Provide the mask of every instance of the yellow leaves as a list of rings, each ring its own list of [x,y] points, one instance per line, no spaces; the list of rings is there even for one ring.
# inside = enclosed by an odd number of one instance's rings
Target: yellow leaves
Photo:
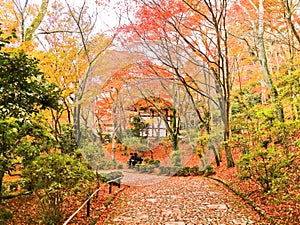
[[[150,119],[143,120],[143,123],[146,124],[152,124],[153,123],[155,119],[154,118],[150,118]]]
[[[11,130],[13,133],[17,133],[18,131],[18,129],[16,128],[12,128],[12,130]]]

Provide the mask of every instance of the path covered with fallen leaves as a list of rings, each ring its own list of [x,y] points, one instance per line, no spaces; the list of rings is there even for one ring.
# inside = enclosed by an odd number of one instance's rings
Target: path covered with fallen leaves
[[[121,194],[110,207],[108,215],[99,220],[97,224],[111,224],[115,225],[120,224],[153,224],[176,225],[184,225],[193,224],[202,225],[215,224],[222,225],[237,224],[241,225],[252,224],[262,224],[261,219],[246,203],[221,184],[211,179],[203,177],[170,177],[152,185],[140,186],[133,186]]]

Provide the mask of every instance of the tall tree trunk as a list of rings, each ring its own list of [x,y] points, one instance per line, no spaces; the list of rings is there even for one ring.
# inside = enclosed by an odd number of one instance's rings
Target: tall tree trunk
[[[229,69],[229,64],[228,43],[228,39],[227,35],[226,22],[227,2],[226,0],[222,2],[223,6],[222,8],[223,12],[221,18],[220,26],[216,30],[219,44],[218,44],[220,59],[220,75],[221,73],[223,78],[222,85],[223,83],[224,106],[225,119],[224,138],[225,146],[224,144],[225,150],[227,167],[229,168],[235,166],[234,160],[231,149],[229,145],[229,142],[231,138],[231,132],[230,128],[231,122],[231,104],[230,100],[231,94],[231,87],[232,87],[230,74]],[[221,48],[223,45],[223,51]]]
[[[179,130],[176,117],[176,109],[174,108],[172,108],[172,116],[173,114],[172,121],[172,131],[171,135],[173,147],[173,150],[179,150],[178,137]]]
[[[214,156],[216,163],[217,166],[220,166],[220,161],[218,151],[217,153],[216,149],[214,145],[213,145],[209,146],[209,148],[210,150],[211,148],[214,154]]]
[[[276,106],[277,113],[277,117],[279,121],[284,122],[284,116],[283,107],[281,103],[278,98],[278,92],[271,78],[270,73],[268,66],[267,58],[264,41],[264,5],[263,7],[264,0],[260,0],[259,3],[259,10],[258,15],[259,13],[258,30],[258,36],[257,34],[260,57],[260,61],[262,68],[264,79],[270,92],[271,99],[273,100]]]
[[[113,132],[112,137],[112,146],[111,144],[112,148],[111,146],[112,150],[112,155],[111,156],[112,162],[116,162],[115,157],[116,148],[115,145],[115,140],[116,132]]]
[[[23,33],[22,40],[23,41],[30,41],[33,39],[33,35],[34,33],[38,28],[42,22],[47,12],[48,4],[49,4],[49,0],[43,0],[37,15],[33,20],[31,24],[26,30],[21,33]]]
[[[227,99],[225,105],[226,103],[226,121],[225,125],[224,140],[225,141],[224,145],[226,157],[227,166],[228,168],[236,166],[235,165],[235,164],[232,153],[231,149],[228,142],[229,141],[231,137],[230,132],[230,110],[231,112],[230,105],[230,101],[231,100]]]
[[[80,140],[81,142],[81,132],[80,123],[81,125],[80,120],[81,106],[79,103],[78,105],[74,107],[74,133],[76,142],[79,147],[81,147]]]
[[[4,172],[2,171],[0,171],[0,203],[1,203],[3,195],[2,191],[3,185]]]

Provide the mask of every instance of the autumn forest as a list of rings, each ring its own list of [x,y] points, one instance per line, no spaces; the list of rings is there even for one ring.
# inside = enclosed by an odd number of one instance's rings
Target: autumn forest
[[[239,198],[261,218],[260,224],[300,224],[300,4],[299,0],[87,0],[80,1],[64,0],[8,0],[0,2],[0,224],[63,224],[95,190],[105,194],[97,200],[102,211],[86,220],[86,216],[74,218],[72,224],[103,224],[108,214],[117,204],[119,193],[129,191],[135,184],[126,182],[128,174],[145,175],[166,179],[172,177],[180,182],[187,177],[204,177],[220,184]],[[119,176],[123,177],[122,189],[112,196],[102,190]],[[141,156],[144,160],[131,168],[127,162],[133,151]]]

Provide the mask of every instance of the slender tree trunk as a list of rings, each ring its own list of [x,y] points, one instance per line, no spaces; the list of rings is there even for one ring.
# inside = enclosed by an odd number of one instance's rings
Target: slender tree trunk
[[[112,136],[112,148],[111,146],[112,150],[112,161],[115,162],[116,161],[115,158],[116,147],[115,146],[115,135],[116,137],[115,133],[115,131]]]
[[[178,135],[179,130],[176,117],[176,109],[174,108],[172,108],[172,115],[173,113],[172,122],[172,131],[171,135],[173,147],[173,150],[179,150]]]
[[[222,60],[220,64],[222,69],[223,77],[224,100],[225,118],[225,128],[224,135],[226,160],[228,168],[236,166],[235,165],[234,160],[231,149],[229,145],[229,142],[231,138],[231,132],[230,128],[231,122],[231,104],[230,100],[231,94],[231,87],[232,87],[230,74],[229,69],[229,63],[228,44],[226,24],[226,13],[227,1],[223,1],[223,15],[221,19],[221,26],[217,31],[218,37],[219,35],[220,42],[219,46],[220,46],[224,46],[224,50],[220,54]],[[221,35],[223,31],[223,35],[221,37]],[[222,40],[223,44],[223,45],[221,43]]]
[[[211,151],[213,151],[216,163],[217,166],[220,166],[220,163],[219,156],[214,146],[215,145],[211,145],[209,148],[213,150]]]
[[[74,133],[77,145],[80,147],[81,147],[80,143],[81,139],[81,135],[80,120],[81,106],[79,103],[78,105],[74,107]]]
[[[230,105],[230,101],[231,100],[227,99],[225,105],[226,103],[226,117],[225,128],[224,137],[225,143],[224,145],[226,157],[227,166],[228,168],[232,167],[236,166],[235,165],[231,149],[228,142],[229,141],[231,137],[230,132],[230,110],[231,112]]]
[[[41,4],[40,8],[37,15],[33,20],[31,24],[26,30],[26,31],[21,32],[25,35],[22,37],[22,41],[30,41],[33,39],[33,35],[34,33],[38,28],[42,22],[44,18],[47,13],[48,3],[49,5],[49,0],[43,0]]]
[[[3,195],[2,191],[3,185],[4,172],[2,171],[0,171],[0,203],[1,203]]]
[[[279,121],[284,122],[284,116],[283,107],[279,100],[278,99],[278,92],[275,86],[274,85],[270,75],[270,72],[268,66],[267,58],[264,41],[264,5],[263,7],[264,0],[260,0],[259,3],[259,8],[258,35],[257,34],[260,57],[260,61],[262,68],[264,79],[270,92],[271,98],[274,102],[276,106],[277,113],[277,117]]]
[[[273,87],[273,83],[270,77],[270,73],[268,67],[267,58],[265,49],[264,38],[264,8],[263,4],[264,0],[260,0],[259,3],[259,17],[258,30],[258,34],[257,39],[258,37],[258,43],[260,55],[260,62],[261,64],[264,77],[264,79],[269,90],[271,91]]]

